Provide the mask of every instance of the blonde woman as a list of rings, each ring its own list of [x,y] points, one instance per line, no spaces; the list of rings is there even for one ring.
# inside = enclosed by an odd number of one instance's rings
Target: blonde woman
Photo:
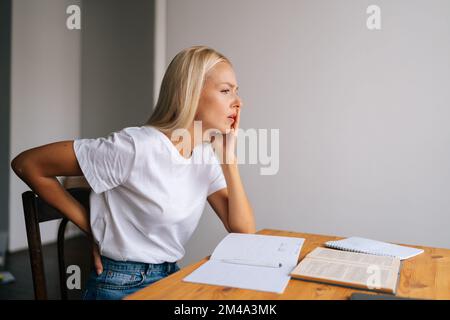
[[[207,200],[228,232],[255,233],[255,224],[253,212],[241,182],[234,150],[242,105],[232,65],[226,57],[213,49],[203,46],[194,46],[179,52],[170,63],[164,76],[156,107],[147,123],[139,127],[129,127],[100,138],[57,142],[24,151],[12,161],[12,168],[19,177],[44,200],[55,207],[92,238],[95,271],[91,273],[83,298],[88,299],[120,299],[179,270],[177,263],[185,254],[184,246],[196,228]],[[57,180],[56,176],[81,176],[85,177],[93,191],[90,197],[90,218],[81,205],[67,193]],[[201,134],[196,133],[199,123],[201,128]]]

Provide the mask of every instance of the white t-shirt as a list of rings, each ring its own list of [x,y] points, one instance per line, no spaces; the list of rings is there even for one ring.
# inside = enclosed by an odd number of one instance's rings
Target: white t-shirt
[[[209,142],[197,145],[189,159],[182,156],[166,135],[154,127],[143,126],[125,128],[108,136],[95,139],[79,139],[74,141],[74,150],[81,169],[93,191],[90,196],[90,220],[94,238],[98,244],[102,255],[115,260],[151,263],[175,262],[183,257],[185,253],[184,247],[196,228],[205,206],[207,196],[227,186],[220,165]]]

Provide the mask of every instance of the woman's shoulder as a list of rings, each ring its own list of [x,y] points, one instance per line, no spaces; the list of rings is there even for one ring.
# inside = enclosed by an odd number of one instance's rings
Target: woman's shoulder
[[[161,140],[160,133],[158,135],[158,132],[156,128],[148,126],[129,126],[131,127],[126,127],[121,130],[123,133],[128,135],[132,137],[133,139],[138,140],[143,140],[147,141],[150,139],[157,140]]]
[[[159,150],[164,147],[165,143],[163,133],[153,127],[147,126],[134,126],[132,127],[127,127],[122,129],[121,131],[132,138],[135,145],[136,149],[144,149],[148,152],[154,150],[155,152]]]

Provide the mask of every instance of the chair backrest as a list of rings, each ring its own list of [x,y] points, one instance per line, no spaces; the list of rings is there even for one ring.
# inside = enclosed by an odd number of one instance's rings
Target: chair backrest
[[[41,199],[33,191],[27,191],[22,194],[22,198],[26,227],[31,266],[34,290],[36,300],[47,300],[47,290],[45,274],[39,223],[63,218],[62,219],[59,226],[57,243],[58,253],[58,261],[60,285],[61,299],[67,300],[66,274],[64,256],[64,233],[68,220],[64,217],[60,211],[51,206]],[[87,188],[72,188],[67,190],[73,197],[83,205],[89,213],[89,195],[91,190]]]

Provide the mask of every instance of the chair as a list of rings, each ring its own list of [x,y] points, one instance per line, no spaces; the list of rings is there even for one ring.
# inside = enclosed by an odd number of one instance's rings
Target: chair
[[[22,198],[24,213],[30,258],[35,299],[38,300],[47,300],[47,290],[44,267],[39,223],[63,218],[59,224],[57,240],[58,260],[61,300],[67,300],[68,294],[66,284],[66,271],[64,255],[64,235],[68,219],[63,216],[58,210],[51,206],[41,199],[33,191],[27,191],[22,194]],[[89,211],[89,195],[91,190],[87,188],[72,188],[67,191]]]

